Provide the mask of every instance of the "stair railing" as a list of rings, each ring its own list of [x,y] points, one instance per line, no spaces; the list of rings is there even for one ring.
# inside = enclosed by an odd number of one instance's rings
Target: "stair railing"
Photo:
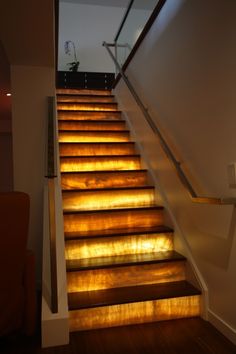
[[[56,172],[55,143],[55,97],[48,97],[48,125],[47,130],[48,134],[47,149],[47,175],[46,175],[48,186],[48,198],[49,220],[49,227],[50,249],[50,259],[51,281],[51,309],[52,313],[58,313],[58,290],[57,267],[56,240],[56,228],[55,205],[55,179],[57,176]]]
[[[135,100],[137,104],[142,112],[147,122],[153,131],[158,137],[161,143],[162,147],[166,154],[173,164],[180,180],[185,187],[188,191],[193,202],[200,203],[208,204],[227,205],[236,205],[236,198],[218,198],[206,197],[198,196],[196,192],[186,176],[181,166],[181,162],[176,159],[173,152],[168,145],[160,130],[156,125],[153,120],[148,111],[148,108],[145,107],[141,99],[136,91],[114,55],[109,47],[114,47],[114,43],[106,43],[104,40],[103,45],[107,50],[115,65],[117,69]]]

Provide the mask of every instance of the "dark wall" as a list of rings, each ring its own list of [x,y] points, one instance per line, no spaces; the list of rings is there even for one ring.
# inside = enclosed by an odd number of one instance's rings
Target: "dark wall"
[[[1,41],[0,42],[0,172],[0,192],[13,190],[13,162],[12,139],[11,104],[11,98],[6,94],[11,92],[10,65],[8,59]]]

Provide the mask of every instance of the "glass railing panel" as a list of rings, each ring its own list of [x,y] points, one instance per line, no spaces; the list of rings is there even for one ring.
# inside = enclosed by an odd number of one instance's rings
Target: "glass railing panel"
[[[160,0],[134,0],[127,16],[124,24],[120,32],[116,41],[116,57],[118,61],[121,66],[123,65],[135,44],[143,30],[146,24],[152,13],[159,1]]]

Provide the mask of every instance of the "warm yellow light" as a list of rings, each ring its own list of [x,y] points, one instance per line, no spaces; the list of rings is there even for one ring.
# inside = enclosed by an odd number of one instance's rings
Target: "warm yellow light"
[[[117,256],[133,254],[139,253],[137,254],[150,253],[164,251],[169,251],[173,250],[173,236],[171,233],[167,234],[149,234],[126,236],[120,236],[112,237],[112,239],[106,237],[97,239],[85,240],[67,240],[65,249],[66,255],[67,260],[92,258],[96,257]]]
[[[112,120],[108,122],[104,121],[102,123],[100,122],[92,121],[86,122],[88,121],[68,121],[64,120],[66,121],[60,121],[58,122],[58,126],[60,130],[85,130],[98,131],[105,130],[120,131],[125,130],[125,122],[120,120],[119,122],[112,121]]]
[[[109,90],[104,90],[86,89],[75,89],[61,88],[56,90],[57,94],[63,94],[80,95],[111,95],[111,91]]]
[[[11,95],[11,93],[7,93],[6,96],[10,97]]]
[[[58,111],[58,117],[59,119],[68,120],[90,120],[94,121],[99,120],[105,120],[103,121],[110,120],[114,120],[121,119],[121,113],[117,111],[110,111],[105,112],[93,111],[85,111],[81,112],[77,111],[65,111],[67,112],[62,111]]]
[[[95,158],[91,157],[86,158],[65,158],[61,159],[60,167],[62,172],[67,172],[67,171],[71,172],[92,171],[115,170],[135,170],[141,168],[140,164],[140,160],[139,156],[128,157],[124,156],[120,157],[113,156],[105,157],[99,156]]]
[[[121,189],[115,190],[95,191],[86,191],[74,192],[72,191],[63,193],[63,210],[65,211],[98,210],[100,209],[119,208],[149,206],[154,206],[154,189]]]
[[[57,105],[57,109],[60,110],[66,110],[75,111],[79,110],[84,111],[113,111],[117,109],[115,104],[92,104],[86,103],[88,104],[78,103],[74,104],[72,103],[68,104],[64,103],[58,103]]]
[[[79,142],[83,143],[88,142],[127,142],[130,140],[128,132],[121,132],[117,131],[111,132],[104,132],[100,131],[96,132],[90,131],[86,132],[80,131],[82,132],[68,131],[66,132],[59,132],[59,142],[64,142],[68,143]]]
[[[128,228],[128,227],[132,228],[141,227],[139,228],[148,227],[154,227],[163,224],[163,215],[162,210],[154,209],[144,209],[139,210],[138,208],[135,210],[118,210],[115,212],[110,213],[110,212],[99,213],[89,212],[85,213],[67,214],[64,215],[64,230],[66,233],[73,232],[80,233],[82,234],[90,231],[109,230],[116,230]]]
[[[181,261],[175,261],[177,262],[164,263],[146,264],[134,266],[125,266],[121,267],[87,270],[76,272],[71,271],[67,273],[67,287],[69,293],[84,291],[89,291],[121,287],[142,285],[147,284],[164,283],[168,282],[185,280],[185,264]]]
[[[134,171],[126,172],[126,171],[118,173],[116,172],[96,172],[98,173],[84,172],[79,174],[75,173],[62,174],[61,179],[62,189],[79,189],[100,188],[123,187],[128,187],[143,186],[147,184],[147,177],[145,171]]]
[[[70,311],[69,316],[69,325],[71,331],[81,330],[85,330],[108,327],[127,325],[131,324],[151,322],[198,316],[200,315],[200,296],[196,295],[195,296],[174,298],[132,303],[87,309]]]
[[[124,143],[120,144],[106,143],[100,142],[102,143],[94,143],[90,144],[76,143],[77,144],[71,143],[66,143],[60,144],[59,148],[60,150],[60,156],[99,156],[106,155],[104,156],[114,155],[118,156],[119,155],[134,155],[135,153],[135,149],[134,144]]]
[[[62,95],[57,97],[57,102],[64,103],[71,102],[75,103],[74,102],[78,103],[79,102],[90,102],[88,103],[95,102],[103,102],[110,103],[114,102],[114,101],[113,97],[110,97],[106,95],[102,96],[96,97],[96,95],[92,96],[80,95],[82,96],[70,95],[71,96],[66,95]]]

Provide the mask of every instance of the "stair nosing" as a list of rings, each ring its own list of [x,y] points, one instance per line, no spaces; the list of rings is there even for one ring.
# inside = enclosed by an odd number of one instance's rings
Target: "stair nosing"
[[[72,156],[74,155],[70,156],[60,156],[60,158],[101,158],[99,157],[106,158],[110,158],[108,157],[116,158],[120,157],[122,158],[127,157],[125,158],[140,157],[140,154],[132,154],[130,155],[99,155],[101,156],[93,155],[95,156],[87,155],[80,155]]]
[[[119,232],[119,230],[115,230],[116,232],[108,234],[104,234],[104,231],[102,230],[97,231],[97,233],[92,235],[84,235],[81,233],[78,237],[78,233],[74,232],[66,232],[64,233],[65,237],[65,242],[84,240],[96,239],[97,238],[122,237],[131,236],[138,235],[136,236],[143,235],[159,234],[163,233],[167,234],[171,233],[172,235],[175,231],[173,229],[169,227],[164,225],[160,225],[158,228],[158,226],[151,228],[148,229],[147,227],[142,230],[140,228],[136,230],[133,229],[131,232],[126,231],[122,231],[123,229]]]
[[[101,144],[110,145],[108,144],[117,145],[121,145],[119,144],[123,145],[128,144],[133,145],[136,143],[133,141],[124,141],[120,142],[59,142],[60,146],[62,144],[66,145],[67,144],[73,144],[73,145],[77,144],[81,145],[96,144]]]
[[[59,121],[66,122],[73,122],[73,123],[77,122],[81,124],[82,123],[90,124],[90,123],[92,124],[97,123],[101,124],[103,123],[108,124],[121,123],[123,124],[127,122],[123,119],[106,120],[81,120],[65,119],[60,119],[59,117],[58,121],[61,122]]]
[[[163,206],[159,205],[153,205],[151,206],[132,207],[122,208],[123,207],[119,208],[104,209],[92,210],[75,210],[71,211],[67,210],[63,210],[63,215],[84,214],[97,213],[111,213],[132,211],[151,210],[163,210],[164,208]]]
[[[155,186],[151,185],[143,185],[145,186],[140,186],[118,187],[99,188],[78,189],[74,188],[75,189],[64,189],[62,188],[63,193],[71,193],[76,192],[74,193],[93,192],[112,191],[116,191],[131,190],[135,190],[150,189],[154,190],[155,188]]]
[[[66,171],[60,173],[62,174],[83,174],[90,173],[88,174],[105,173],[146,173],[149,171],[146,169],[141,169],[137,170],[109,170],[89,171],[78,171],[80,172],[72,171]],[[128,155],[123,155],[126,156]],[[113,156],[112,154],[111,156]]]
[[[120,256],[98,257],[99,260],[106,259],[108,263],[101,264],[103,263],[98,263],[94,264],[91,262],[96,260],[96,258],[90,260],[90,264],[84,265],[83,267],[82,262],[86,260],[81,260],[80,266],[78,260],[78,266],[70,266],[70,262],[71,260],[66,260],[66,270],[68,273],[75,272],[86,271],[98,269],[106,269],[128,267],[137,266],[141,266],[145,264],[158,264],[163,263],[174,262],[178,261],[182,262],[186,261],[187,258],[175,251],[163,251],[161,252],[156,252],[156,256],[162,254],[163,258],[141,259],[133,259],[133,261],[127,258],[131,255],[126,255],[127,261],[124,260],[126,256],[123,256],[124,259],[118,263],[114,263],[115,259],[121,258]],[[145,257],[145,253],[138,256]],[[172,256],[167,256],[172,252]]]
[[[119,110],[108,110],[110,111],[104,110],[98,110],[100,111],[92,110],[71,110],[57,109],[57,112],[61,112],[65,113],[66,112],[73,113],[77,112],[84,113],[103,113],[101,114],[108,113],[121,113],[119,114],[123,113]]]
[[[181,280],[183,281],[178,281],[166,283],[153,284],[143,285],[129,286],[131,287],[116,288],[112,290],[99,290],[90,292],[90,296],[95,294],[95,292],[98,294],[105,294],[109,291],[114,293],[117,292],[127,291],[131,293],[135,292],[135,296],[127,296],[122,299],[116,299],[114,295],[111,297],[110,301],[98,301],[90,299],[90,303],[79,304],[76,302],[72,303],[73,299],[77,294],[73,295],[73,293],[68,293],[69,311],[78,311],[78,310],[94,308],[132,303],[135,303],[160,300],[175,298],[190,296],[201,296],[201,291],[186,280]],[[137,289],[138,291],[141,289],[149,289],[149,295],[144,297],[137,294]],[[86,296],[89,292],[82,292],[81,294]],[[176,294],[173,291],[175,287],[178,289]],[[179,288],[180,286],[184,287],[181,289]],[[162,291],[160,291],[161,287]],[[164,287],[165,291],[163,289]]]
[[[126,129],[122,130],[79,130],[81,129],[74,130],[62,129],[58,129],[59,134],[60,132],[64,132],[69,133],[69,132],[74,133],[99,133],[97,134],[102,133],[114,133],[116,134],[125,133],[129,134],[130,132],[130,131]]]
[[[56,96],[74,96],[85,97],[89,98],[94,97],[98,98],[99,97],[103,98],[104,97],[114,98],[115,96],[111,94],[112,95],[107,95],[91,94],[77,94],[61,93],[56,93]]]

